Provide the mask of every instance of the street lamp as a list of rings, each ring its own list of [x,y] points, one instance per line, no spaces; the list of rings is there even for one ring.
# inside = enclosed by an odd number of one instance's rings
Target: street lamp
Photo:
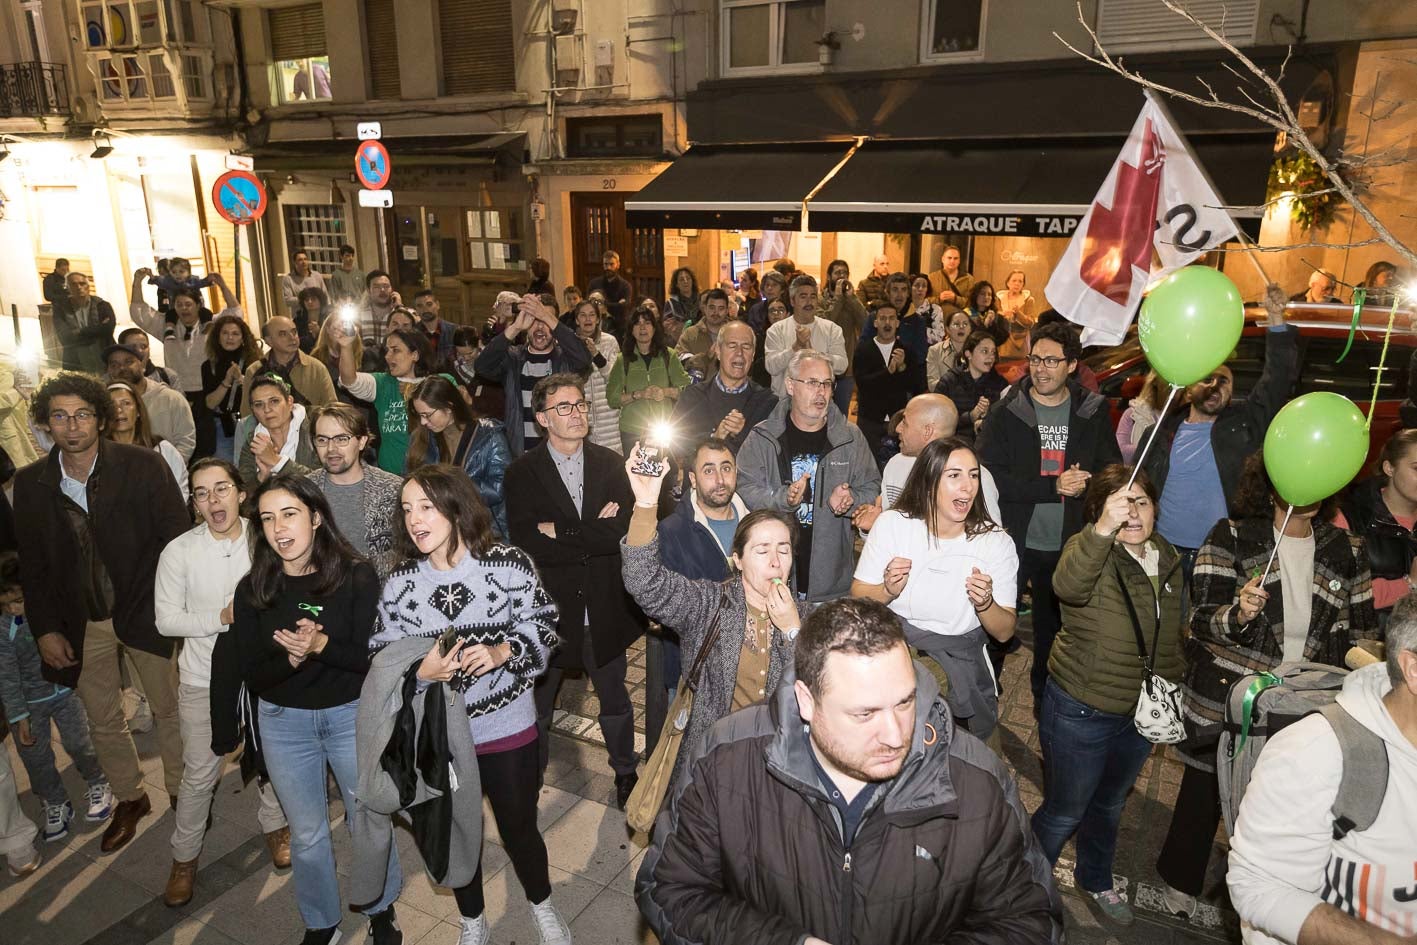
[[[94,149],[90,155],[90,159],[103,159],[109,156],[114,150],[109,137],[107,133],[95,131],[92,139],[95,145]],[[101,137],[102,143],[99,142]]]

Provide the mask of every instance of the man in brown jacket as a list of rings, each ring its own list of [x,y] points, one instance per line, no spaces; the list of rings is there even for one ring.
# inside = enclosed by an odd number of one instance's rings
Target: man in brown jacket
[[[822,605],[805,621],[795,647],[796,680],[784,680],[773,700],[719,720],[690,766],[672,806],[661,815],[635,885],[639,908],[665,945],[753,942],[757,945],[931,945],[938,942],[1055,944],[1062,941],[1061,902],[1010,778],[1000,759],[967,733],[955,730],[932,675],[913,664],[897,618],[883,604],[849,597]]]
[[[48,456],[22,469],[15,477],[15,514],[26,614],[42,659],[45,679],[76,689],[88,714],[96,755],[119,803],[101,841],[101,852],[113,852],[133,838],[138,821],[151,811],[135,746],[125,723],[120,692],[119,649],[125,647],[140,678],[156,722],[167,790],[174,803],[183,772],[173,641],[159,634],[155,625],[154,586],[158,556],[170,540],[192,527],[192,520],[167,463],[154,450],[104,440],[101,433],[114,419],[114,402],[96,377],[62,372],[39,388],[32,403],[32,420],[49,431],[56,444]],[[103,820],[108,814],[90,801],[90,820]]]

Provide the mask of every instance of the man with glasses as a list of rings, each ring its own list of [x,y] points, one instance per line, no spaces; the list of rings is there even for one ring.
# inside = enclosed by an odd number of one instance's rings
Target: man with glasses
[[[45,679],[76,689],[88,713],[96,755],[118,801],[99,848],[108,854],[133,839],[140,819],[152,811],[138,757],[124,718],[118,655],[121,643],[138,673],[156,723],[166,789],[174,805],[183,773],[183,753],[177,713],[177,680],[173,641],[160,635],[155,623],[154,588],[158,559],[165,545],[192,526],[190,516],[166,460],[153,450],[107,440],[101,436],[116,414],[110,394],[95,377],[62,372],[40,387],[31,404],[32,417],[56,442],[48,457],[26,467],[15,476],[15,517],[18,534],[24,536],[19,552],[27,616],[41,655]]]
[[[314,408],[311,412],[314,446],[321,466],[308,476],[321,490],[329,502],[336,527],[359,553],[369,559],[382,579],[386,579],[394,566],[394,529],[400,522],[401,477],[364,462],[362,456],[371,436],[365,412],[350,405],[334,402]]]
[[[769,415],[778,404],[778,396],[749,379],[758,338],[746,322],[732,321],[719,328],[712,350],[716,368],[714,375],[683,390],[676,403],[671,419],[677,445],[682,449],[681,459],[688,459],[687,451],[710,436],[725,441],[736,455],[750,430]]]
[[[819,298],[817,283],[813,277],[804,274],[792,279],[788,295],[793,317],[773,324],[767,329],[764,344],[766,369],[772,377],[773,392],[780,396],[784,395],[788,364],[797,352],[805,350],[820,352],[828,361],[834,377],[842,375],[849,367],[844,338],[840,327],[825,318],[818,318]]]
[[[795,590],[799,598],[818,603],[848,595],[855,566],[853,514],[857,508],[872,505],[880,493],[881,473],[865,437],[832,403],[834,360],[812,348],[794,352],[785,372],[786,397],[770,416],[752,429],[738,455],[738,490],[749,509],[771,508],[796,514],[800,529],[795,552]]]
[[[102,350],[113,344],[116,318],[112,304],[94,294],[87,274],[70,271],[65,278],[67,294],[53,302],[53,318],[55,331],[62,348],[62,363],[65,370],[79,370],[94,374],[103,373]]]
[[[1017,587],[1031,584],[1034,649],[1031,681],[1035,718],[1039,713],[1048,673],[1048,657],[1062,618],[1052,587],[1052,578],[1064,543],[1083,526],[1083,499],[1090,477],[1108,465],[1121,462],[1121,453],[1112,431],[1108,401],[1099,394],[1085,390],[1072,378],[1082,352],[1078,337],[1067,323],[1053,322],[1035,327],[1030,335],[1029,373],[992,406],[976,439],[977,456],[998,483],[1002,524],[1015,541],[1020,564]]]
[[[543,444],[519,457],[507,470],[505,484],[509,539],[530,554],[559,610],[558,633],[561,643],[547,672],[539,677],[535,687],[542,773],[548,761],[550,725],[564,668],[583,670],[589,677],[599,701],[599,723],[614,774],[617,802],[622,809],[637,781],[633,709],[625,684],[627,668],[626,650],[644,631],[643,616],[623,588],[620,543],[628,530],[634,499],[621,455],[587,440],[589,406],[580,374],[557,373],[538,381],[533,391],[534,418],[547,431]]]

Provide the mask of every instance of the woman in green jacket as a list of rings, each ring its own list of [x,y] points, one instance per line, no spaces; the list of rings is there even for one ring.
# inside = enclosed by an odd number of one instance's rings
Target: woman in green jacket
[[[619,422],[624,454],[628,456],[637,441],[641,441],[655,424],[668,420],[680,391],[691,383],[676,351],[665,342],[661,320],[652,304],[646,302],[639,305],[631,315],[621,347],[622,353],[613,368],[607,382],[606,397],[611,406],[620,408]]]
[[[1182,584],[1179,552],[1154,531],[1157,493],[1144,471],[1128,489],[1131,467],[1111,464],[1092,478],[1083,507],[1088,524],[1065,544],[1052,583],[1060,603],[1064,622],[1052,649],[1039,727],[1044,777],[1044,800],[1031,825],[1049,862],[1055,862],[1068,839],[1077,832],[1076,881],[1111,919],[1129,925],[1133,917],[1125,898],[1114,891],[1112,867],[1120,818],[1128,794],[1153,746],[1135,727],[1133,716],[1149,663],[1158,675],[1175,683],[1181,680]]]

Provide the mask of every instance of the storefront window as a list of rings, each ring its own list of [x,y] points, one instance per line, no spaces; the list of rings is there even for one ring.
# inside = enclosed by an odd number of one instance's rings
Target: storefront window
[[[815,67],[818,62],[818,42],[826,32],[826,0],[722,0],[722,30],[721,39],[725,72],[776,69],[786,66]]]
[[[479,209],[466,212],[467,236],[471,270],[525,270],[527,265],[523,250],[523,233],[520,209]]]
[[[312,270],[325,274],[332,273],[339,265],[339,246],[350,241],[345,224],[345,209],[342,205],[319,204],[315,205],[289,205],[285,207],[286,241],[291,253],[300,248],[306,252]]]
[[[923,17],[925,21],[923,59],[936,59],[962,56],[973,57],[982,53],[985,6],[986,0],[924,0]]]

